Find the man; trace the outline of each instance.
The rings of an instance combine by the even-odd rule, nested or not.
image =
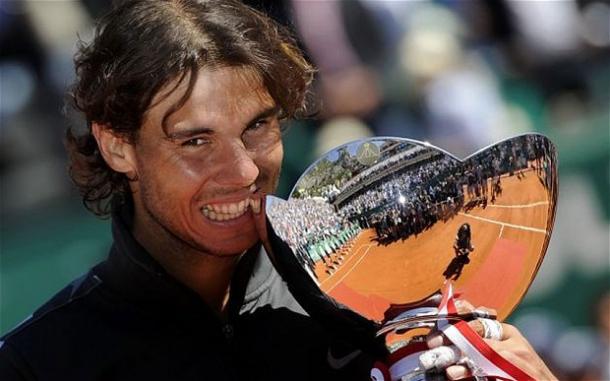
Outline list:
[[[366,380],[373,360],[366,348],[354,348],[348,338],[335,338],[302,310],[260,249],[253,217],[260,212],[262,194],[275,191],[282,157],[280,120],[306,114],[306,98],[313,71],[287,33],[265,16],[234,1],[146,0],[124,2],[102,19],[93,43],[82,46],[76,58],[77,80],[72,93],[75,106],[85,114],[89,126],[82,135],[69,130],[66,143],[71,157],[71,175],[82,193],[85,205],[97,215],[112,214],[114,243],[108,259],[56,295],[17,328],[3,337],[0,349],[0,380],[204,380],[324,380],[329,379]],[[509,352],[518,346],[506,344],[514,335],[503,342]]]

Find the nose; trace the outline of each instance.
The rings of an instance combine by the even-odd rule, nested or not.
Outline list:
[[[228,187],[242,188],[250,186],[258,178],[260,171],[254,160],[253,155],[240,143],[235,143],[230,145],[226,148],[221,160],[223,161],[221,167],[217,174],[217,180],[218,184]]]

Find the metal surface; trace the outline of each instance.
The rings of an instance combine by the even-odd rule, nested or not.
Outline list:
[[[290,248],[278,254],[277,243],[267,246],[278,264],[277,255],[292,255],[294,260],[279,260],[279,269],[286,274],[301,274],[308,278],[307,285],[300,285],[302,291],[310,288],[313,294],[321,293],[362,317],[376,323],[386,322],[437,293],[447,281],[453,282],[456,292],[476,306],[495,308],[499,319],[504,319],[522,299],[542,262],[549,241],[554,219],[557,194],[557,173],[555,148],[545,136],[529,134],[502,141],[461,160],[442,150],[425,143],[396,138],[375,138],[349,143],[333,150],[310,166],[297,183],[287,201],[268,196],[265,213],[274,237]],[[296,280],[288,275],[289,285]]]

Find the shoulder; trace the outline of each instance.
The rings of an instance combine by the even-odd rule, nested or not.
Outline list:
[[[102,283],[101,279],[92,271],[89,272],[76,279],[61,290],[13,329],[0,338],[1,342],[15,340],[29,331],[38,327],[47,325],[52,321],[56,321],[57,317],[61,317],[72,307],[77,304],[85,298]]]
[[[35,380],[36,378],[32,373],[27,362],[23,358],[19,352],[14,349],[11,345],[4,342],[5,341],[0,341],[0,377],[4,380]]]
[[[73,347],[74,338],[86,339],[82,334],[83,329],[90,324],[90,319],[82,318],[86,315],[93,316],[90,306],[86,308],[87,300],[103,282],[91,271],[72,282],[64,288],[12,330],[0,337],[0,379],[35,379],[34,374],[38,364],[48,361],[55,357],[67,354],[67,349]]]

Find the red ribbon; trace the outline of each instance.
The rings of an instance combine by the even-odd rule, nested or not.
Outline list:
[[[535,381],[532,377],[503,357],[492,348],[464,321],[452,323],[446,320],[439,320],[436,328],[443,332],[464,355],[474,361],[488,378],[511,381]],[[389,355],[385,362],[377,362],[371,371],[371,380],[376,381],[396,381],[411,371],[416,371],[416,366],[412,369],[405,369],[404,362],[400,364],[401,360],[409,358],[409,364],[413,363],[413,357],[428,350],[426,343],[422,342],[417,342],[401,348]],[[452,286],[448,283],[439,306],[438,314],[457,313]]]

